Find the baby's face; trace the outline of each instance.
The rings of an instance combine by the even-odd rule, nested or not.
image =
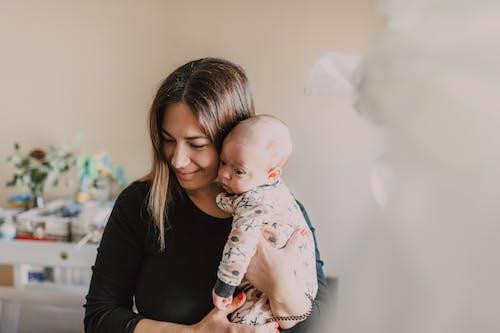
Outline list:
[[[268,182],[269,161],[268,154],[265,150],[242,140],[227,138],[224,142],[220,159],[220,164],[218,174],[218,178],[224,189],[227,193],[241,194],[251,189],[264,184]]]

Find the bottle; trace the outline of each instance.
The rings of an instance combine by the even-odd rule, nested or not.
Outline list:
[[[8,216],[5,221],[0,227],[0,239],[4,240],[8,240],[15,239],[16,233],[16,227],[11,216]]]

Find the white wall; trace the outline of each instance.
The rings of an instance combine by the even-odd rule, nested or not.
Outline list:
[[[370,126],[353,112],[346,97],[320,96],[305,96],[304,89],[309,69],[320,54],[333,51],[339,52],[362,53],[383,23],[376,15],[374,1],[141,1],[53,1],[2,1],[0,8],[0,92],[0,160],[5,160],[17,140],[25,150],[33,147],[70,142],[78,132],[83,134],[86,140],[81,150],[89,153],[102,148],[110,153],[114,161],[125,167],[129,180],[143,175],[149,168],[149,150],[146,122],[147,110],[158,85],[170,71],[189,60],[206,56],[219,56],[227,58],[243,66],[251,80],[258,113],[275,113],[290,126],[295,142],[295,151],[286,173],[286,178],[299,199],[306,205],[317,230],[328,274],[339,274],[357,239],[364,219],[374,208],[368,189],[368,172],[376,150],[376,136]],[[0,163],[0,180],[2,184],[10,178],[13,170],[5,163]],[[51,191],[48,198],[74,191],[74,184]],[[20,192],[1,186],[0,203],[4,203],[8,195]]]

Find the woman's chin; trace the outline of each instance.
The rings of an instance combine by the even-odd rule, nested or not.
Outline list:
[[[189,180],[181,179],[178,177],[177,179],[180,186],[182,188],[185,190],[190,191],[195,191],[200,189],[203,187],[200,183],[200,182],[195,179]]]

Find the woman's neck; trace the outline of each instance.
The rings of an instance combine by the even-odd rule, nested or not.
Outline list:
[[[231,217],[231,214],[225,212],[218,207],[216,203],[216,195],[224,191],[223,190],[218,183],[214,183],[206,188],[200,189],[193,191],[186,191],[186,193],[194,204],[202,211],[207,214],[214,217],[219,218],[226,218]]]
[[[215,200],[217,194],[223,191],[219,184],[214,182],[206,187],[194,190],[185,190],[186,194],[192,199],[199,200]]]

